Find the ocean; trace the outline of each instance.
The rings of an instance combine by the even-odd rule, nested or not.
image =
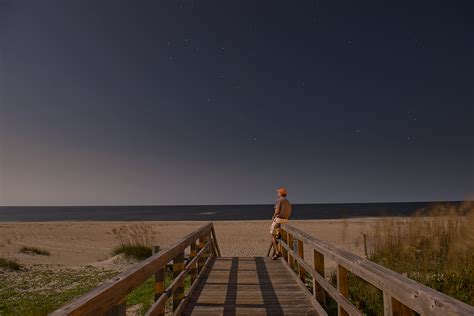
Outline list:
[[[271,218],[273,211],[273,205],[257,204],[259,205],[216,205],[174,206],[44,206],[32,207],[16,206],[12,207],[0,206],[0,222],[19,221],[31,221],[35,222],[48,221],[206,221],[229,220],[263,220]],[[333,219],[367,217],[387,217],[408,216],[427,209],[436,204],[449,204],[456,206],[463,202],[451,201],[445,202],[412,202],[390,203],[355,203],[333,204],[294,204],[291,220],[316,219]]]

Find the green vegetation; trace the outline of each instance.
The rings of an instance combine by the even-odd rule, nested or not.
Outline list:
[[[154,233],[151,226],[143,224],[135,225],[122,226],[118,228],[113,228],[112,231],[119,245],[115,247],[112,253],[115,255],[123,253],[128,258],[133,258],[138,260],[142,260],[152,255],[152,249],[154,241]]]
[[[371,247],[370,260],[389,268],[436,290],[469,304],[474,305],[474,220],[473,203],[466,203],[458,208],[448,208],[444,206],[439,206],[427,214],[444,215],[430,218],[418,216],[405,221],[396,221],[379,225],[371,239]]]
[[[152,249],[149,247],[141,245],[121,245],[114,248],[112,253],[113,255],[122,254],[122,253],[128,258],[132,258],[138,260],[142,260],[147,258],[151,256],[152,254]]]
[[[12,270],[20,270],[22,266],[15,261],[4,258],[0,258],[0,268],[2,268]]]
[[[41,255],[46,256],[50,256],[50,252],[34,247],[22,247],[19,252],[22,253],[26,254]]]
[[[373,233],[369,235],[368,245],[370,250],[369,259],[392,270],[404,275],[434,289],[468,304],[474,305],[474,228],[474,203],[470,202],[457,207],[446,205],[440,205],[407,219],[399,219],[387,221],[378,225]],[[348,277],[350,301],[366,315],[383,315],[383,294],[380,290],[353,274],[349,272]],[[337,304],[326,292],[326,310],[329,315],[337,315]],[[336,288],[336,275],[334,271],[329,276],[330,283]],[[306,274],[306,286],[312,290],[311,276]]]
[[[38,316],[45,315],[65,304],[68,301],[87,292],[104,281],[115,276],[119,272],[107,270],[103,270],[91,267],[87,267],[81,270],[65,269],[58,270],[48,269],[44,269],[38,270],[34,269],[0,274],[0,315],[23,315],[27,316],[31,315]]]
[[[142,305],[141,314],[142,316],[150,308],[154,300],[154,290],[153,286],[154,282],[154,277],[151,277],[145,282],[128,295],[127,300],[127,307],[135,305],[140,304]],[[173,280],[172,276],[172,272],[168,271],[165,276],[165,287],[169,286]],[[185,279],[185,292],[189,288],[191,284],[191,280],[189,274]],[[172,309],[172,300],[169,300],[166,309],[171,312]]]

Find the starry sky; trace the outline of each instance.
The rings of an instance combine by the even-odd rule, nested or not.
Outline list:
[[[0,0],[0,205],[26,205],[233,204],[272,203],[278,186],[287,186],[291,201],[298,203],[365,202],[459,200],[471,197],[474,191],[473,1],[445,1],[437,4],[429,1],[205,1],[180,0],[140,1],[45,1]]]

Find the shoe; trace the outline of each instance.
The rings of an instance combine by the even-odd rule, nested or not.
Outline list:
[[[276,254],[272,257],[272,260],[276,260],[281,258],[282,256],[282,254],[280,253]]]

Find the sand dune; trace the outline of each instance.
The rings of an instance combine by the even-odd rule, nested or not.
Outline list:
[[[112,257],[111,252],[117,242],[112,232],[113,228],[142,224],[149,225],[153,229],[155,244],[164,247],[170,246],[177,240],[204,224],[206,222],[46,222],[6,223],[0,223],[0,256],[16,260],[22,264],[42,264],[66,266],[82,266],[108,260]],[[268,231],[269,221],[218,221],[214,223],[218,241],[223,256],[265,256],[269,245],[269,235]],[[375,218],[366,218],[362,219],[338,220],[312,220],[292,221],[291,223],[316,237],[360,255],[364,253],[362,233],[366,233],[372,230],[376,224],[385,219]],[[29,246],[41,248],[50,252],[51,256],[36,256],[20,254],[19,249],[24,246]]]

